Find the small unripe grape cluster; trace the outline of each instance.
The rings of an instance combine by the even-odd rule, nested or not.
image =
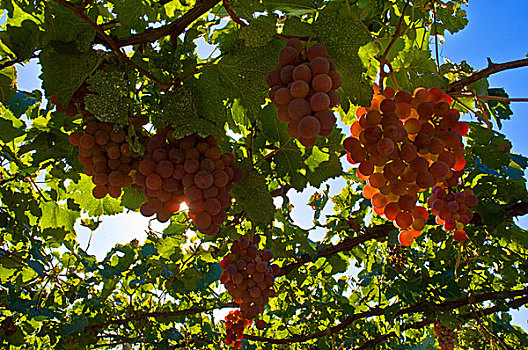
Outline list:
[[[229,294],[238,305],[244,318],[251,319],[256,317],[264,311],[264,306],[268,304],[269,298],[273,297],[277,294],[273,288],[275,277],[281,269],[275,264],[269,263],[273,257],[271,250],[259,250],[256,245],[260,242],[259,236],[254,236],[251,242],[247,237],[243,236],[238,240],[233,242],[230,253],[223,258],[220,265],[224,271],[220,278],[220,280],[225,286]],[[265,324],[262,326],[263,321],[259,321],[260,325],[264,328]]]
[[[231,188],[233,182],[241,181],[243,177],[243,171],[239,168],[234,166],[235,158],[231,152],[222,154],[216,140],[213,136],[203,137],[195,134],[179,139],[173,138],[172,128],[164,128],[147,140],[144,159],[138,164],[138,170],[135,175],[135,187],[144,190],[147,201],[141,206],[140,210],[143,215],[149,217],[155,214],[159,222],[165,222],[169,220],[173,213],[179,211],[181,203],[185,201],[189,209],[188,214],[201,233],[214,235],[227,216],[224,210],[230,206],[232,198],[228,192]]]
[[[239,350],[242,346],[241,340],[243,339],[243,333],[246,327],[252,325],[252,320],[244,317],[241,311],[237,309],[238,310],[230,311],[225,317],[226,335],[225,344],[233,347]]]
[[[333,131],[336,119],[330,108],[339,106],[339,96],[336,90],[342,85],[342,78],[336,70],[335,64],[328,54],[326,47],[320,44],[315,44],[305,49],[303,43],[297,38],[288,39],[286,46],[279,52],[279,66],[268,74],[266,81],[270,88],[269,97],[278,109],[278,120],[288,123],[287,130],[290,137],[298,139],[304,147],[311,147],[315,144],[317,136],[327,136]]]
[[[405,266],[407,259],[405,252],[402,250],[400,245],[395,244],[388,247],[388,252],[389,256],[388,257],[389,265],[396,270],[400,272],[405,268]]]
[[[460,192],[447,193],[443,188],[436,186],[432,189],[432,193],[427,202],[431,210],[432,215],[436,216],[436,223],[443,226],[447,232],[453,232],[453,237],[455,241],[462,242],[466,240],[466,233],[463,229],[471,220],[473,218],[473,214],[470,208],[476,206],[478,203],[478,198],[474,195],[472,190],[468,189]]]
[[[457,338],[457,335],[455,331],[445,326],[438,322],[435,322],[433,332],[437,335],[437,339],[441,350],[453,350],[455,347],[455,342]]]
[[[86,124],[83,131],[75,131],[69,135],[69,140],[72,145],[79,147],[79,152],[78,159],[84,166],[84,173],[92,178],[93,183],[96,185],[93,189],[92,193],[95,198],[100,199],[108,195],[117,199],[122,194],[122,188],[131,186],[133,182],[133,175],[134,169],[137,169],[139,162],[139,155],[132,151],[129,144],[126,140],[126,128],[115,129],[114,124],[92,120]]]
[[[347,158],[350,163],[359,165],[356,171],[359,178],[367,182],[363,190],[364,197],[370,199],[376,213],[394,221],[396,226],[404,230],[400,235],[400,243],[406,246],[411,244],[424,227],[428,217],[427,210],[417,206],[418,193],[437,185],[450,187],[457,184],[465,165],[462,138],[468,131],[467,124],[459,121],[459,112],[448,107],[452,98],[437,88],[426,89],[417,87],[413,95],[406,91],[395,92],[393,88],[386,88],[382,94],[376,93],[369,108],[361,107],[355,112],[358,119],[351,127],[352,136],[345,139],[343,145],[347,153]]]

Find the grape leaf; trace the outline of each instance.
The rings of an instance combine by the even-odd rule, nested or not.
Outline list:
[[[277,62],[277,55],[279,44],[278,40],[273,40],[265,46],[256,48],[244,46],[240,42],[234,50],[221,59],[219,63],[212,66],[205,70],[197,81],[193,82],[193,91],[196,95],[196,100],[201,102],[197,106],[198,114],[218,124],[222,124],[231,118],[226,109],[226,103],[229,107],[235,99],[239,99],[242,106],[246,107],[246,115],[252,122],[256,121],[260,113],[261,106],[264,102],[269,89],[264,81],[269,71],[273,70]]]
[[[337,71],[343,76],[343,83],[339,90],[342,108],[347,112],[351,103],[358,105],[368,105],[372,97],[372,91],[370,85],[362,80],[362,74],[366,73],[358,54],[359,48],[367,43],[370,39],[370,34],[368,30],[358,19],[351,17],[342,17],[338,15],[342,4],[336,2],[328,4],[320,13],[320,15],[314,25],[314,31],[317,42],[321,43],[327,47],[329,56],[336,62]]]
[[[66,53],[55,52],[50,46],[43,48],[39,56],[42,69],[42,73],[40,77],[43,81],[42,85],[48,98],[55,94],[58,100],[63,106],[67,106],[73,94],[84,82],[89,75],[93,73],[102,60],[102,57],[91,51],[87,53],[72,52]]]
[[[92,196],[92,190],[95,186],[92,182],[90,177],[83,174],[80,181],[77,183],[71,183],[68,187],[68,191],[69,197],[73,199],[89,216],[114,215],[123,212],[123,208],[120,204],[120,201],[107,195],[102,199],[97,199]]]
[[[11,141],[17,137],[24,135],[24,129],[25,125],[22,121],[14,117],[12,112],[0,103],[0,130],[2,130],[0,133],[0,140],[6,143]]]
[[[43,229],[52,228],[50,229],[61,228],[69,232],[74,232],[74,225],[76,220],[80,217],[80,213],[78,212],[67,209],[65,207],[54,202],[48,201],[50,202],[41,201],[40,206],[42,213],[40,220],[40,224]]]
[[[85,52],[91,49],[92,43],[96,35],[95,30],[85,21],[78,16],[72,11],[66,7],[56,3],[52,2],[46,6],[46,11],[44,16],[43,35],[42,41],[43,45],[52,44],[54,41],[72,43],[76,47],[79,52]],[[89,13],[90,19],[95,20],[96,18]]]
[[[286,180],[298,191],[300,191],[306,187],[307,181],[306,177],[300,173],[300,170],[305,168],[304,160],[301,154],[301,150],[292,143],[287,148],[279,152],[273,157],[276,164],[276,171],[278,176]]]
[[[266,136],[268,141],[273,142],[278,142],[282,145],[287,142],[291,139],[286,130],[286,123],[279,121],[277,117],[277,109],[271,104],[269,104],[261,110],[260,117],[263,132]]]
[[[262,0],[264,6],[271,12],[278,10],[284,13],[292,15],[298,16],[314,12],[318,9],[317,8],[312,1],[308,0]]]
[[[144,192],[131,187],[123,188],[123,194],[121,197],[121,205],[126,208],[132,210],[137,211],[146,200]]]
[[[251,21],[249,26],[243,27],[240,32],[239,37],[244,40],[246,45],[252,47],[258,47],[267,45],[269,41],[271,41],[276,33],[276,18],[273,16],[261,16],[256,18]]]
[[[265,225],[270,224],[273,219],[275,210],[272,197],[268,189],[265,177],[258,173],[252,166],[245,162],[242,167],[245,173],[244,178],[241,182],[233,184],[232,193],[238,203],[244,210],[247,214],[247,217],[259,225]]]
[[[148,20],[146,19],[156,19],[157,12],[154,6],[155,2],[148,0],[132,1],[112,0],[109,2],[113,3],[114,7],[113,11],[116,15],[120,25],[116,28],[115,33],[118,36],[125,36],[130,35],[133,31],[137,32],[143,29],[147,26]]]

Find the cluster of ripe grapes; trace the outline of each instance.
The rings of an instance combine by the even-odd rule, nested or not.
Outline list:
[[[431,209],[431,214],[436,216],[436,223],[443,226],[447,232],[453,232],[453,239],[458,242],[463,242],[467,238],[466,233],[463,229],[471,220],[473,218],[473,214],[470,208],[478,204],[478,199],[473,193],[471,189],[465,190],[460,192],[448,193],[441,187],[435,186],[432,191],[432,193],[427,202]]]
[[[138,168],[139,160],[139,155],[132,151],[129,144],[126,140],[126,128],[115,129],[114,124],[92,120],[86,124],[83,131],[75,131],[69,135],[69,140],[72,145],[79,147],[79,152],[78,159],[84,166],[84,173],[92,178],[92,180],[95,185],[92,192],[94,197],[100,199],[108,195],[117,199],[121,194],[122,188],[131,186],[133,182],[133,170]]]
[[[438,322],[435,322],[434,326],[433,331],[437,336],[438,342],[441,350],[450,350],[454,349],[456,338],[457,340],[457,335],[455,331],[445,326]]]
[[[342,78],[336,70],[335,63],[328,56],[326,47],[320,44],[315,44],[306,49],[301,41],[296,38],[288,39],[287,45],[279,52],[279,66],[268,74],[266,81],[270,88],[269,97],[278,109],[278,120],[288,123],[287,132],[292,138],[296,138],[306,147],[311,147],[315,144],[317,135],[327,136],[333,131],[336,119],[330,108],[339,106],[339,95],[335,90],[341,86]]]
[[[375,95],[369,108],[360,107],[356,113],[358,119],[351,127],[352,136],[346,138],[343,145],[347,153],[348,162],[359,165],[356,172],[360,179],[368,182],[363,191],[364,197],[370,199],[376,213],[394,221],[396,226],[404,230],[400,235],[400,243],[406,246],[410,245],[422,230],[428,217],[427,210],[416,205],[419,193],[436,185],[451,187],[458,183],[465,166],[462,136],[467,134],[468,130],[467,124],[459,121],[459,112],[449,107],[452,98],[437,88],[426,89],[422,88],[416,89],[413,95],[406,91],[395,92],[393,88],[386,88],[382,94]]]
[[[264,306],[268,304],[269,298],[274,297],[276,293],[273,288],[275,276],[279,273],[280,269],[276,264],[269,263],[273,257],[271,250],[260,250],[256,247],[260,241],[260,237],[255,235],[251,241],[245,235],[238,240],[233,242],[230,253],[224,257],[220,263],[221,267],[224,271],[219,280],[225,285],[228,292],[239,306],[239,313],[238,319],[252,320],[264,311]],[[263,320],[257,320],[256,325],[258,329],[264,329],[266,325]],[[227,344],[235,343],[241,339],[231,337],[226,339]],[[243,329],[239,331],[240,325],[238,328],[232,330],[237,337],[242,335]],[[226,327],[230,335],[229,328],[233,326],[233,323],[226,323]]]
[[[195,134],[179,139],[172,137],[172,128],[165,128],[146,140],[146,149],[144,157],[138,165],[138,170],[135,174],[135,187],[144,191],[147,201],[141,206],[140,210],[143,215],[148,217],[156,214],[157,219],[162,222],[168,221],[173,213],[179,210],[181,203],[185,201],[189,209],[189,216],[200,231],[205,234],[214,235],[218,230],[218,225],[222,224],[226,218],[225,208],[230,206],[232,199],[228,192],[231,188],[233,182],[241,181],[244,175],[240,168],[233,166],[236,157],[231,153],[222,154],[216,140],[213,136],[203,137]]]
[[[247,319],[243,316],[241,311],[239,309],[231,311],[225,316],[226,334],[225,344],[240,349],[242,345],[241,341],[243,338],[244,329],[252,324],[252,320]]]

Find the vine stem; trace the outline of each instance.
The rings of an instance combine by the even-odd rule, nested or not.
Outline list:
[[[104,39],[113,51],[126,63],[133,67],[142,74],[154,82],[163,89],[167,89],[170,85],[164,83],[159,80],[147,70],[141,67],[130,59],[122,50],[121,52],[120,46],[100,27],[84,14],[81,9],[66,1],[62,0],[52,0],[55,2],[69,9],[74,12],[77,16],[87,23]]]
[[[380,70],[379,87],[381,92],[383,89],[383,80],[385,76],[384,69],[387,62],[386,58],[392,47],[400,36],[402,32],[402,28],[406,12],[410,3],[410,0],[407,0],[403,9],[398,26],[395,32],[391,41],[385,50],[380,60]]]
[[[528,58],[512,61],[501,63],[493,63],[489,57],[488,60],[488,67],[479,71],[478,71],[467,77],[457,81],[451,83],[447,91],[448,93],[461,91],[465,87],[481,79],[486,78],[491,75],[502,71],[517,68],[524,67],[528,66]]]
[[[490,121],[484,117],[482,116],[474,110],[461,101],[461,100],[454,96],[451,97],[458,103],[471,112],[477,116],[477,118],[481,120],[490,128],[492,127],[492,125]]]
[[[230,17],[233,21],[243,27],[247,26],[248,25],[244,22],[242,20],[239,16],[237,16],[231,8],[228,1],[227,0],[223,0],[223,6]]]

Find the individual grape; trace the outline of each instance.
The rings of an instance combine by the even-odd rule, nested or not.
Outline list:
[[[95,145],[95,137],[90,134],[83,134],[79,139],[79,146],[86,149],[92,149]]]
[[[293,80],[293,71],[295,66],[293,65],[286,65],[281,69],[280,74],[281,80],[284,85],[286,85],[290,84]]]
[[[395,222],[397,226],[398,227],[402,229],[406,229],[410,227],[412,223],[413,219],[411,214],[409,212],[401,211],[396,217]]]
[[[159,174],[153,173],[149,175],[148,175],[145,181],[147,189],[148,188],[149,189],[156,190],[161,188],[162,182],[162,178],[158,175]]]
[[[206,189],[212,186],[215,178],[211,172],[203,170],[200,170],[194,174],[194,182],[198,188],[202,189]]]
[[[300,120],[303,116],[311,115],[312,111],[310,104],[306,99],[301,98],[297,98],[297,99],[292,100],[288,107],[288,114],[291,120],[295,120],[296,121]]]
[[[317,92],[321,92],[325,93],[329,91],[332,87],[332,80],[329,75],[325,74],[318,74],[313,77],[312,82],[312,86],[313,90]]]
[[[295,64],[298,58],[298,53],[296,49],[292,47],[288,46],[285,46],[279,53],[279,61],[283,66]]]
[[[277,105],[281,106],[285,106],[289,104],[292,100],[292,95],[290,91],[290,89],[283,87],[277,90],[274,95],[274,101]]]
[[[311,81],[312,77],[312,72],[309,66],[305,64],[301,64],[301,65],[296,66],[293,71],[292,76],[294,80],[301,80],[307,82],[307,83]]]
[[[312,61],[316,58],[319,57],[327,57],[328,53],[326,47],[321,44],[317,43],[307,49],[306,54],[309,60]]]
[[[83,133],[79,131],[75,131],[68,135],[69,141],[73,146],[80,146],[80,140],[83,135]]]
[[[287,41],[286,45],[294,48],[297,52],[299,54],[301,53],[303,49],[303,45],[300,39],[298,38],[291,38]]]
[[[161,178],[165,179],[171,177],[174,171],[174,168],[173,163],[167,160],[162,160],[156,164],[156,169],[155,167],[156,172]]]
[[[414,241],[414,238],[412,233],[409,230],[405,230],[399,233],[398,239],[401,245],[406,246],[406,247],[411,246]]]
[[[309,66],[311,70],[314,80],[317,75],[322,74],[328,74],[330,70],[330,63],[328,59],[324,57],[317,57],[310,61]]]
[[[274,70],[269,72],[266,78],[266,82],[267,84],[270,88],[274,86],[281,85],[282,83],[281,79],[280,78],[280,71],[276,70]]]
[[[318,119],[312,116],[305,116],[299,121],[298,128],[298,133],[300,137],[308,139],[316,137],[319,133],[321,129],[321,127],[320,123]]]
[[[92,193],[95,199],[101,199],[105,197],[108,192],[108,190],[107,186],[103,185],[98,185],[93,188]]]
[[[326,93],[322,92],[317,92],[311,96],[310,99],[310,106],[313,111],[322,111],[328,109],[330,106],[330,99],[328,95]]]
[[[290,94],[292,98],[303,98],[309,94],[310,88],[307,82],[303,80],[295,80],[291,85],[289,89],[290,90]]]
[[[331,89],[333,90],[337,90],[340,86],[341,88],[342,82],[343,82],[342,77],[338,72],[334,71],[331,70],[328,74],[330,77],[332,81],[332,84]]]

